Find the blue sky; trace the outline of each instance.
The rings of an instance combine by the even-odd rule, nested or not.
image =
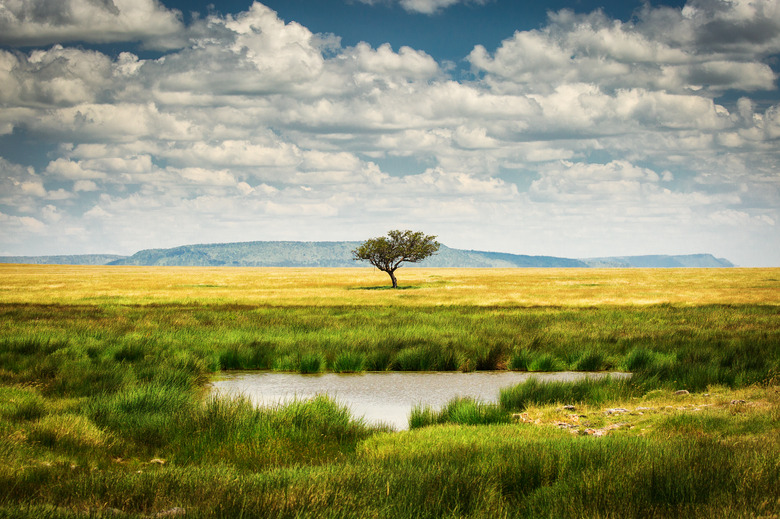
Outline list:
[[[780,266],[780,63],[780,5],[778,0],[693,0],[686,2],[528,2],[501,0],[269,0],[263,3],[155,0],[0,0],[0,255],[119,253],[193,243],[262,240],[360,240],[397,228],[421,229],[453,247],[572,257],[709,252],[744,266]]]

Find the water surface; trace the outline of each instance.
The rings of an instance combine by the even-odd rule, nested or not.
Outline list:
[[[574,372],[536,373],[502,371],[498,372],[372,372],[356,374],[340,374],[330,373],[310,375],[268,372],[237,372],[221,374],[212,384],[213,391],[227,395],[244,395],[257,405],[266,406],[282,403],[295,399],[308,399],[317,395],[326,394],[349,408],[354,416],[365,418],[368,423],[384,423],[397,430],[407,429],[409,415],[413,407],[420,404],[441,408],[451,400],[458,397],[469,397],[485,402],[498,402],[500,389],[521,383],[533,376],[542,381],[573,381],[588,377],[595,378],[611,374]],[[628,376],[621,373],[612,373],[611,376]]]

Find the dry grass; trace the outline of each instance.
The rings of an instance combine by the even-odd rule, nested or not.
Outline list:
[[[780,305],[780,269],[428,269],[406,268],[399,271],[400,290],[385,290],[389,281],[385,273],[366,268],[317,269],[293,268],[133,267],[26,265],[2,264],[0,270],[0,302],[15,303],[109,305],[113,304],[220,303],[285,306],[311,305],[324,306],[438,305],[483,306],[498,305],[582,307],[608,305],[646,305],[666,303],[689,306],[712,304],[749,304]]]

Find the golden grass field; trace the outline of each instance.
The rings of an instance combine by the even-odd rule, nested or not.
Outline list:
[[[0,302],[51,304],[123,305],[179,303],[270,305],[316,305],[320,306],[365,305],[547,306],[652,305],[667,303],[677,305],[736,304],[780,305],[780,268],[730,269],[439,269],[402,268],[398,272],[400,290],[389,289],[389,278],[385,273],[369,268],[318,269],[306,268],[158,267],[70,266],[1,264],[0,269]]]

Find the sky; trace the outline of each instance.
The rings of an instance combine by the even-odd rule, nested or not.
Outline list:
[[[710,253],[746,267],[780,266],[780,0],[599,1],[449,0],[226,0],[0,0],[0,255],[118,254],[190,244],[266,240],[364,240],[398,228],[424,231],[449,247],[577,258],[632,255]]]

